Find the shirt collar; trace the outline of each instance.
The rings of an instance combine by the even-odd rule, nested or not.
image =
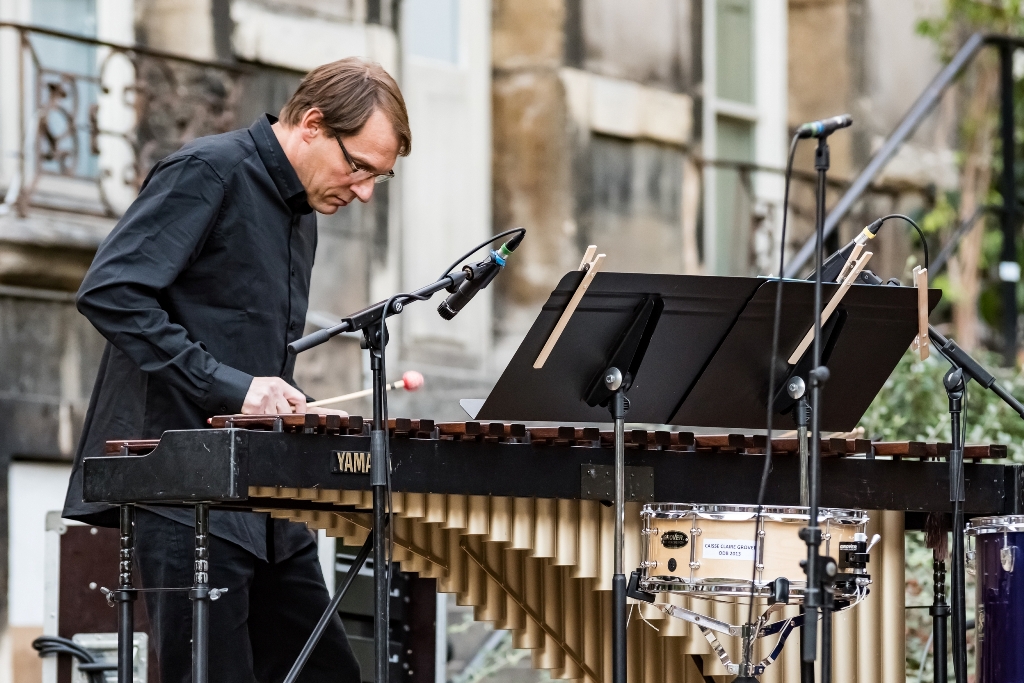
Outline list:
[[[249,129],[258,153],[282,198],[293,213],[307,214],[313,211],[307,201],[306,192],[271,126],[279,120],[270,113],[256,120]]]

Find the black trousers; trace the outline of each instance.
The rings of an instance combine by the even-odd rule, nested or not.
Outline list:
[[[261,560],[233,543],[210,536],[210,587],[230,589],[210,607],[209,680],[213,683],[275,683],[282,681],[330,601],[314,544],[279,562]],[[193,585],[194,529],[140,508],[136,516],[136,556],[143,587],[174,587]],[[161,683],[191,683],[192,603],[185,592],[160,592],[144,593],[159,662]],[[340,620],[336,613],[298,680],[304,683],[360,683],[360,672]]]

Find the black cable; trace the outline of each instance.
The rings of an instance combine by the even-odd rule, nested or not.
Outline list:
[[[879,227],[887,220],[894,218],[900,218],[912,225],[919,235],[924,255],[924,267],[926,270],[929,266],[929,254],[927,242],[923,231],[920,227],[913,219],[906,215],[902,214],[894,213],[882,217],[873,223]]]
[[[115,671],[117,667],[116,663],[103,663],[97,662],[93,654],[81,646],[68,639],[57,636],[43,636],[37,637],[32,643],[32,647],[38,652],[40,657],[63,654],[73,657],[83,664],[88,665],[101,665],[97,667],[81,667],[87,675],[91,683],[104,683],[104,670]]]
[[[781,321],[782,295],[783,290],[787,224],[790,184],[796,148],[800,138],[795,134],[791,141],[786,169],[780,241],[779,273],[773,321],[772,348],[770,360],[766,424],[767,432],[764,468],[761,477],[757,501],[757,512],[755,520],[754,559],[751,583],[751,597],[748,609],[747,624],[751,623],[755,599],[756,587],[758,528],[760,522],[768,477],[771,471],[772,453],[772,429],[774,408],[775,380]]]
[[[479,244],[461,256],[454,262],[448,268],[438,279],[442,279],[448,275],[451,271],[477,251],[490,244],[500,238],[511,234],[518,233],[525,234],[526,230],[520,227],[508,230],[497,234],[485,241]]]

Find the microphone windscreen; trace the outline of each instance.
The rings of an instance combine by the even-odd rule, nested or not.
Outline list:
[[[405,372],[402,376],[404,387],[407,391],[415,391],[423,386],[424,380],[422,374],[413,370]]]

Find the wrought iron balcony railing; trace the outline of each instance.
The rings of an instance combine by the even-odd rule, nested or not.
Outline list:
[[[18,148],[18,166],[10,178],[17,213],[25,217],[34,205],[116,217],[127,208],[150,169],[160,159],[195,138],[246,126],[263,111],[274,111],[297,84],[303,72],[260,65],[206,61],[139,46],[123,45],[35,26],[0,21],[0,30],[17,32],[18,72],[17,97],[6,91],[0,98],[0,116],[17,117],[20,139],[4,146]]]

